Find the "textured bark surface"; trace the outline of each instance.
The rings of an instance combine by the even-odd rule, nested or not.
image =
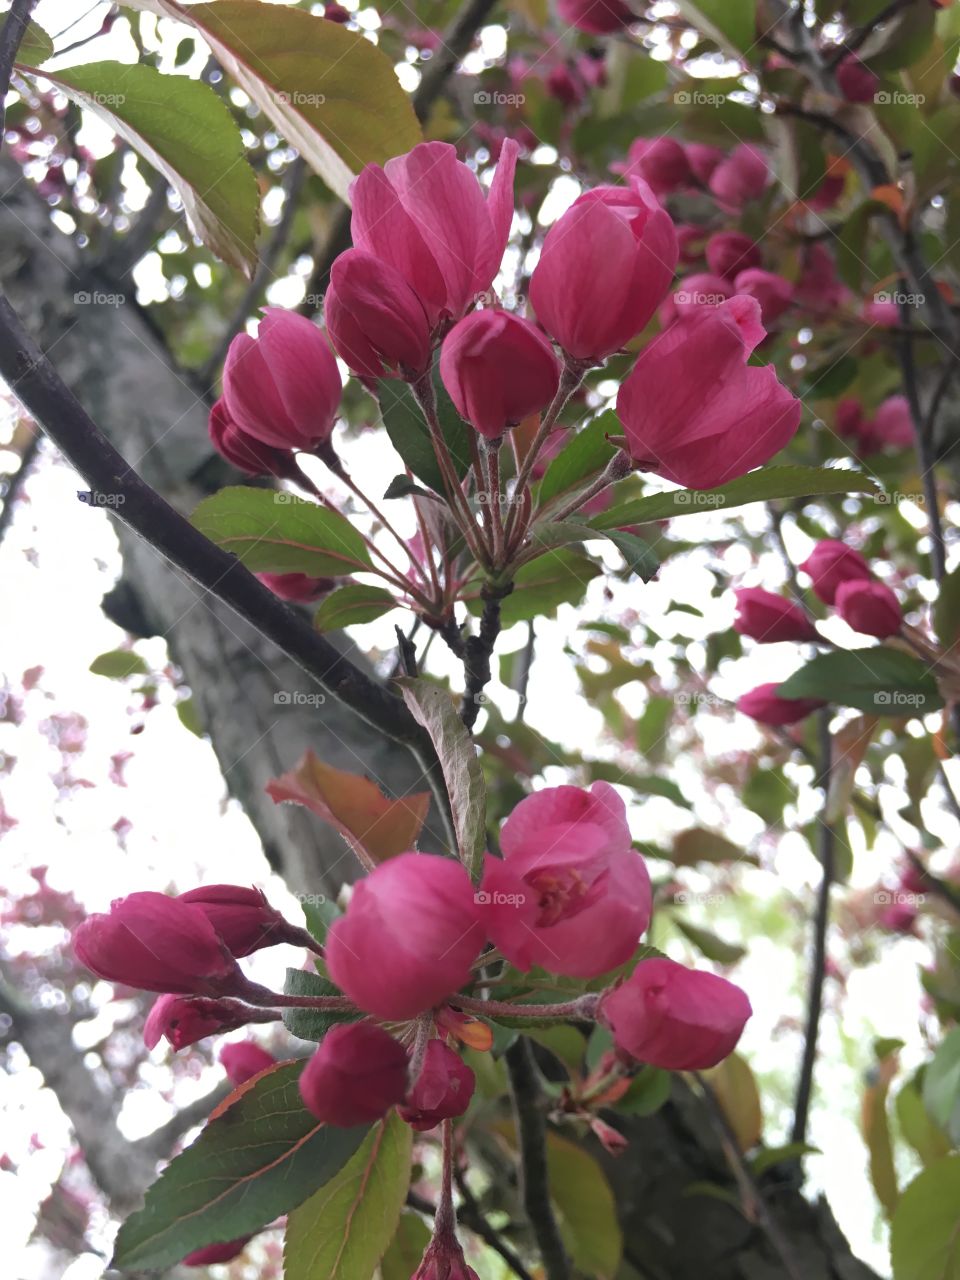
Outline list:
[[[311,747],[332,765],[371,775],[394,794],[425,788],[412,756],[378,736],[348,710],[328,702],[320,707],[276,703],[275,693],[315,692],[299,669],[228,611],[170,568],[152,549],[120,528],[125,588],[114,597],[114,615],[165,636],[192,689],[230,791],[246,809],[270,859],[296,891],[331,891],[356,872],[338,835],[303,810],[276,806],[264,795],[263,784]],[[172,363],[143,313],[133,304],[131,282],[83,277],[78,256],[49,222],[47,211],[18,173],[0,164],[0,283],[88,411],[141,474],[180,510],[189,511],[205,492],[201,477],[210,460],[204,395]],[[615,1189],[627,1242],[625,1272],[650,1280],[793,1280],[765,1233],[729,1203],[685,1193],[692,1183],[711,1182],[736,1189],[718,1141],[712,1141],[707,1120],[691,1094],[678,1083],[673,1101],[652,1118],[619,1122],[632,1139],[628,1152],[614,1162],[597,1149]],[[826,1204],[811,1205],[794,1186],[782,1183],[764,1191],[802,1280],[873,1280],[873,1272],[853,1257]],[[51,1059],[48,1079],[95,1161],[98,1137],[81,1126],[86,1104],[72,1078],[58,1078]],[[129,294],[118,307],[76,304],[76,293]],[[131,1154],[130,1181],[142,1185],[144,1152]],[[34,1047],[38,1059],[46,1056],[39,1038]],[[88,518],[80,506],[70,520]]]

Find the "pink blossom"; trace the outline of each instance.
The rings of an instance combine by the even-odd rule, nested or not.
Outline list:
[[[855,631],[884,640],[900,632],[903,619],[901,606],[894,592],[884,584],[870,580],[856,579],[842,582],[837,587],[834,602],[838,614]]]
[[[783,727],[797,722],[826,704],[814,699],[787,699],[780,696],[776,692],[779,686],[777,682],[769,682],[756,687],[740,697],[736,704],[738,710],[759,722],[770,727]]]
[[[658,197],[681,189],[689,185],[692,175],[688,158],[683,145],[673,137],[666,136],[655,138],[638,138],[630,145],[626,163],[610,165],[613,171],[642,179]]]
[[[443,1119],[460,1116],[466,1111],[475,1088],[475,1074],[459,1055],[441,1040],[433,1038],[427,1046],[421,1071],[406,1096],[404,1103],[398,1110],[400,1116],[415,1129],[425,1131],[434,1127]]]
[[[637,20],[635,14],[620,0],[556,0],[557,13],[562,22],[566,23],[585,33],[597,35],[611,34],[620,30]]]
[[[879,77],[854,54],[848,54],[842,58],[835,71],[835,80],[840,93],[848,102],[859,103],[868,103],[873,101],[881,83]]]
[[[741,588],[736,591],[738,613],[733,625],[736,631],[759,642],[803,641],[817,638],[817,634],[810,618],[798,604],[761,588]]]
[[[253,1237],[250,1235],[226,1242],[221,1242],[208,1245],[193,1251],[182,1259],[182,1264],[187,1266],[206,1267],[213,1264],[228,1262],[239,1256]]]
[[[833,604],[839,584],[848,580],[869,579],[871,575],[868,564],[860,553],[838,540],[826,539],[817,543],[808,558],[798,566],[811,577],[814,592],[824,603]]]
[[[163,994],[155,1001],[145,1022],[143,1037],[146,1048],[153,1049],[164,1036],[174,1050],[178,1051],[211,1035],[223,1033],[244,1026],[250,1021],[251,1008],[240,1001]]]
[[[223,396],[215,402],[210,412],[208,429],[211,442],[219,454],[233,466],[249,475],[275,475],[279,477],[290,477],[294,469],[292,454],[289,449],[278,449],[263,443],[240,428],[230,417]]]
[[[688,165],[696,182],[702,186],[706,186],[719,164],[724,160],[726,152],[720,148],[706,144],[698,143],[688,143],[685,148]]]
[[[282,914],[270,905],[261,890],[245,886],[217,884],[199,887],[179,895],[179,900],[194,906],[203,912],[232,954],[237,957],[243,957],[263,948],[285,942],[300,946],[311,945],[313,940],[305,930],[289,923]]]
[[[421,299],[402,275],[388,262],[369,253],[354,249],[343,253],[333,262],[330,284],[324,300],[324,317],[333,347],[351,370],[362,377],[373,380],[395,373],[408,377],[419,376],[429,364],[431,349],[429,325]]]
[[[762,257],[759,245],[748,236],[738,231],[722,231],[714,234],[707,240],[705,248],[706,259],[711,272],[715,275],[733,280],[741,271],[759,268],[762,262]]]
[[[744,143],[735,147],[714,169],[709,180],[709,189],[721,205],[733,209],[739,209],[745,204],[760,197],[766,188],[769,178],[769,170],[766,158],[760,150],[751,144]]]
[[[755,298],[760,305],[762,323],[766,326],[771,325],[787,311],[792,304],[794,291],[791,283],[780,275],[757,268],[749,268],[738,273],[734,283],[734,293]]]
[[[338,1024],[329,1030],[300,1076],[299,1087],[305,1106],[322,1122],[340,1127],[352,1127],[378,1120],[403,1099],[407,1088],[407,1054],[403,1046],[383,1029],[368,1023]]]
[[[276,1064],[277,1060],[274,1056],[261,1046],[252,1041],[242,1041],[225,1044],[220,1048],[219,1059],[230,1082],[236,1086],[243,1084]]]

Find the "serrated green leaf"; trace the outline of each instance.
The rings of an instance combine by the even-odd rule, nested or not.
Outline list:
[[[909,654],[882,645],[847,651],[837,650],[818,655],[777,687],[778,696],[788,699],[816,699],[854,708],[870,714],[903,717],[922,715],[940,709],[944,705],[934,677],[924,662]]]
[[[314,617],[314,625],[318,631],[323,632],[372,621],[378,618],[396,606],[396,601],[388,590],[366,584],[354,583],[336,589],[322,601]]]
[[[41,73],[66,95],[105,121],[170,182],[182,201],[192,230],[214,254],[250,275],[257,261],[256,238],[259,216],[259,195],[255,175],[245,156],[241,135],[225,103],[209,85],[185,76],[164,74],[147,65],[101,62]]]
[[[17,50],[17,61],[23,66],[36,67],[52,56],[54,51],[53,42],[48,33],[32,19],[29,19],[24,36]]]
[[[413,1130],[394,1113],[375,1125],[351,1160],[309,1199],[288,1216],[284,1253],[284,1280],[369,1280],[395,1235],[409,1187]]]
[[[126,1269],[160,1269],[172,1266],[196,1248],[250,1234],[291,1210],[336,1176],[354,1155],[369,1132],[366,1126],[346,1129],[323,1126],[305,1109],[297,1086],[304,1062],[282,1063],[241,1086],[207,1124],[194,1143],[173,1159],[147,1193],[143,1207],[126,1220],[118,1234],[112,1266]]]
[[[298,572],[318,577],[341,575],[371,566],[369,554],[361,536],[342,515],[288,493],[235,485],[222,490],[201,502],[191,517],[191,523],[220,547],[233,553],[252,571],[275,573]]]

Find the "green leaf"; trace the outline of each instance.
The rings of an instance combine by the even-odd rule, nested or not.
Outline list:
[[[642,1067],[631,1083],[625,1094],[614,1104],[617,1111],[633,1116],[645,1116],[653,1114],[661,1108],[669,1099],[672,1088],[671,1072],[647,1065]]]
[[[702,828],[690,828],[675,835],[672,846],[671,859],[676,866],[694,866],[700,863],[709,863],[742,862],[752,865],[758,865],[755,855],[745,853],[742,849],[722,835]]]
[[[431,1239],[431,1232],[421,1217],[413,1212],[402,1212],[393,1238],[380,1263],[381,1280],[410,1280],[418,1268],[424,1252]]]
[[[17,51],[17,62],[23,66],[36,67],[52,56],[54,51],[53,41],[46,31],[31,19],[27,24],[26,31]]]
[[[413,1130],[394,1113],[374,1126],[355,1155],[305,1203],[288,1215],[284,1253],[284,1280],[370,1280],[397,1231],[410,1182]]]
[[[125,1221],[118,1234],[112,1266],[124,1269],[161,1269],[175,1265],[185,1254],[210,1243],[230,1240],[257,1230],[292,1209],[338,1174],[364,1141],[368,1127],[340,1128],[323,1126],[304,1108],[297,1082],[305,1063],[282,1063],[241,1086],[212,1117],[194,1143],[173,1159],[147,1193],[144,1206]]]
[[[949,649],[960,636],[960,565],[945,576],[940,585],[938,598],[934,606],[933,615],[934,628],[938,639],[943,647]]]
[[[198,713],[195,699],[191,697],[178,701],[175,708],[178,717],[183,726],[196,736],[202,738],[204,734],[204,729]]]
[[[205,38],[217,60],[336,194],[347,201],[349,182],[367,163],[381,163],[412,148],[422,137],[409,96],[402,90],[390,58],[360,33],[299,9],[244,0],[217,0],[213,3],[183,5],[174,0],[125,0],[131,7],[149,10],[191,25]]]
[[[756,0],[674,0],[681,13],[700,34],[715,42],[723,50],[734,55],[754,49],[757,43],[756,16]]]
[[[378,398],[382,421],[391,442],[410,471],[438,494],[444,492],[443,479],[427,426],[419,406],[408,384],[385,378],[379,383]],[[437,403],[437,412],[442,434],[452,457],[458,478],[462,479],[471,465],[469,428],[459,416],[435,370],[433,379]]]
[[[894,1280],[960,1280],[960,1231],[958,1227],[958,1206],[960,1202],[960,1155],[952,1155],[929,1166],[908,1186],[901,1197],[891,1222],[891,1252]]]
[[[358,1011],[343,1011],[291,1007],[283,1009],[283,1021],[288,1031],[299,1039],[318,1043],[323,1040],[332,1026],[340,1023],[355,1022],[365,1016]],[[340,989],[320,974],[306,970],[288,968],[283,989],[285,994],[304,997],[341,996]]]
[[[622,434],[622,426],[613,410],[608,410],[571,438],[549,464],[538,491],[538,504],[543,506],[554,498],[577,487],[587,479],[601,472],[617,450],[606,439],[607,434]]]
[[[579,1146],[551,1132],[547,1136],[547,1159],[550,1190],[558,1215],[561,1235],[576,1267],[590,1276],[608,1280],[614,1276],[620,1264],[623,1243],[613,1195],[602,1169],[595,1159]]]
[[[960,1028],[954,1028],[946,1037],[937,1050],[932,1062],[925,1068],[923,1082],[923,1101],[929,1115],[943,1131],[947,1133],[956,1147],[960,1145]]]
[[[816,657],[777,687],[778,696],[789,699],[811,698],[855,708],[874,715],[915,716],[940,709],[944,704],[933,675],[920,659],[892,648],[877,646],[848,651],[835,650]]]
[[[113,650],[98,655],[91,663],[89,669],[91,673],[113,679],[123,679],[133,675],[148,675],[150,670],[144,659],[137,653],[127,650]]]
[[[324,632],[375,620],[396,606],[396,601],[389,591],[375,586],[357,583],[352,583],[335,590],[322,601],[314,617],[314,625],[318,631]]]
[[[611,509],[594,518],[591,523],[594,527],[605,529],[651,522],[678,516],[740,506],[751,502],[775,499],[877,492],[873,479],[857,471],[799,466],[774,466],[760,469],[713,489],[705,490],[682,489],[640,498]]]
[[[895,1099],[895,1112],[900,1131],[904,1139],[916,1152],[924,1164],[928,1165],[948,1154],[951,1148],[951,1144],[941,1129],[936,1125],[925,1106],[921,1092],[922,1080],[927,1073],[923,1072],[901,1088]]]
[[[194,526],[219,546],[237,555],[243,564],[255,572],[298,572],[318,577],[341,575],[371,566],[369,554],[361,536],[343,516],[289,493],[243,486],[227,487],[201,502],[190,519]]]
[[[164,74],[147,65],[103,62],[43,72],[43,76],[70,98],[102,119],[165,177],[182,201],[192,230],[214,254],[250,275],[257,261],[256,238],[259,216],[259,194],[255,175],[245,156],[241,135],[225,103],[209,85],[185,76]]]
[[[762,1149],[751,1161],[751,1168],[755,1177],[760,1177],[766,1170],[784,1162],[793,1162],[808,1154],[821,1154],[820,1149],[810,1144],[803,1142],[792,1142],[779,1147]]]
[[[578,604],[583,598],[588,582],[601,573],[600,567],[588,557],[563,549],[549,551],[521,567],[514,576],[514,591],[501,602],[501,619],[503,628],[544,615],[551,616],[561,604]],[[483,601],[470,601],[467,608],[476,616],[482,612]]]
[[[656,576],[660,568],[660,561],[648,542],[643,538],[627,531],[614,529],[607,532],[607,536],[614,544],[623,556],[629,573],[638,575],[643,582],[648,582]]]
[[[417,721],[426,729],[439,758],[450,801],[457,838],[460,858],[474,879],[481,875],[486,844],[486,793],[483,772],[474,742],[464,725],[447,690],[426,680],[404,678],[397,681],[406,704]]]
[[[708,930],[690,922],[679,916],[672,916],[673,922],[677,928],[707,959],[723,964],[732,964],[746,955],[746,949],[742,946],[729,942]]]
[[[660,561],[646,540],[634,534],[619,530],[600,530],[590,526],[567,520],[535,525],[530,532],[532,544],[527,553],[530,557],[524,562],[531,565],[544,553],[555,548],[593,540],[606,539],[613,543],[623,556],[628,573],[640,576],[643,581],[650,581],[660,570]]]

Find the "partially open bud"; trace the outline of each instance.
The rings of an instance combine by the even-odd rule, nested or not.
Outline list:
[[[880,78],[863,62],[854,54],[847,54],[838,64],[835,71],[835,80],[841,95],[846,101],[854,103],[868,103],[873,101],[881,83]]]
[[[427,1046],[422,1067],[402,1106],[398,1108],[399,1115],[415,1129],[422,1131],[431,1129],[442,1120],[462,1115],[466,1110],[475,1089],[475,1074],[455,1051],[438,1039],[432,1039]]]
[[[431,346],[428,320],[420,299],[401,274],[388,263],[360,250],[352,249],[341,254],[334,262],[324,304],[324,317],[333,347],[351,370],[361,377],[372,380],[392,375],[414,377],[424,372],[430,360]]]
[[[705,245],[705,254],[708,265],[712,273],[731,280],[744,270],[761,267],[762,259],[759,245],[742,232],[732,231],[720,231],[711,236]]]
[[[279,1014],[254,1009],[238,1000],[200,997],[186,997],[167,994],[157,997],[144,1025],[144,1044],[153,1049],[162,1037],[166,1038],[174,1050],[178,1051],[209,1036],[234,1030],[251,1022],[273,1021]]]
[[[246,432],[231,418],[223,396],[215,402],[210,412],[208,427],[211,442],[219,454],[233,466],[249,475],[274,475],[284,478],[292,478],[297,469],[291,451],[267,445]]]
[[[548,339],[529,321],[505,311],[489,309],[475,312],[459,321],[444,340],[440,358],[441,378],[459,413],[487,439],[497,439],[505,430],[544,408],[556,395],[560,378],[560,364]]]
[[[267,901],[263,892],[255,888],[235,885],[210,885],[200,887],[179,895],[180,901],[192,904],[203,912],[234,956],[242,957],[262,948],[284,943],[316,949],[318,945],[307,931],[290,923]]]
[[[295,603],[313,603],[334,589],[337,581],[331,578],[319,578],[300,573],[259,573],[254,575],[276,595],[281,599]]]
[[[322,1122],[341,1127],[351,1127],[379,1120],[393,1106],[403,1101],[407,1086],[407,1054],[403,1046],[380,1027],[367,1023],[334,1026],[327,1034],[301,1074],[299,1087],[305,1106]]]

